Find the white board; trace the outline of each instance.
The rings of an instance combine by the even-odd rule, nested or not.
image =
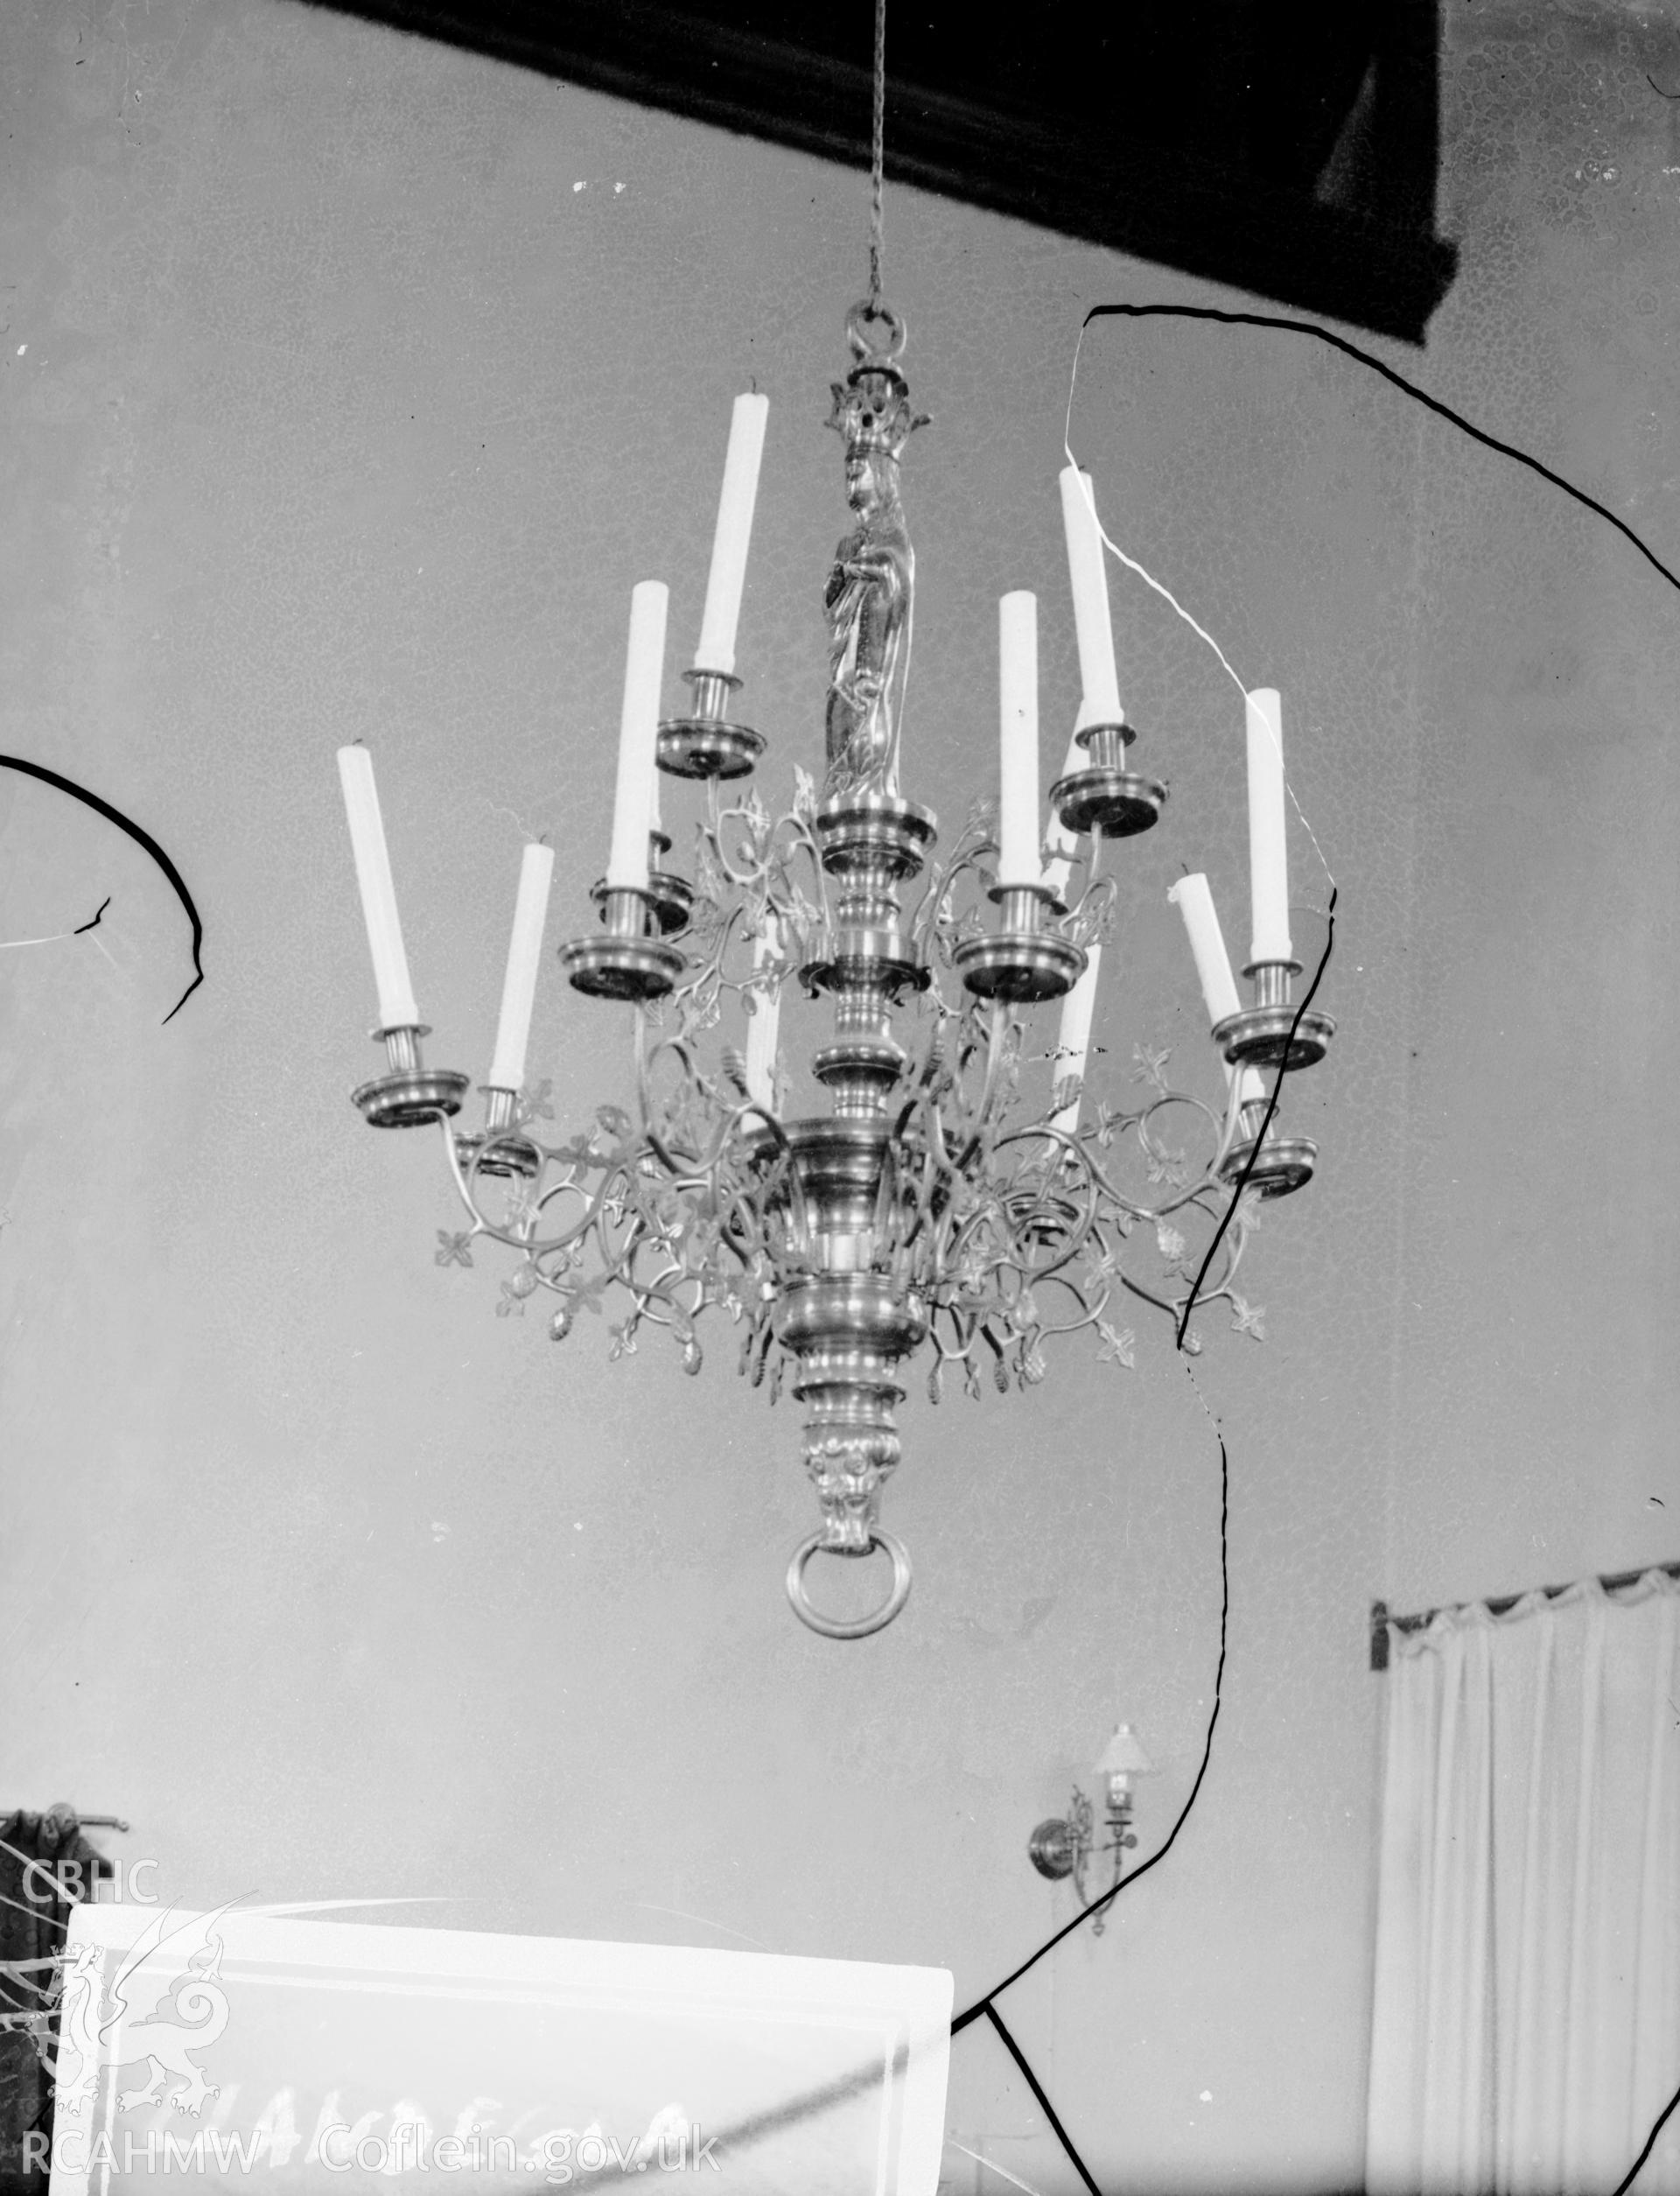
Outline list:
[[[178,2179],[255,2196],[450,2196],[561,2187],[712,2187],[732,2196],[934,2196],[942,2136],[953,1984],[944,1970],[726,1952],[308,1920],[236,1907],[207,1915],[108,1904],[75,1908],[67,1937],[50,2196],[160,2196]]]

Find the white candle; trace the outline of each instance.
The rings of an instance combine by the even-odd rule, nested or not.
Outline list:
[[[517,1092],[524,1080],[526,1057],[554,864],[554,850],[546,845],[532,843],[524,846],[493,1059],[487,1080],[492,1087]]]
[[[1240,1011],[1241,1003],[1220,924],[1205,874],[1199,873],[1180,878],[1169,888],[1168,901],[1180,908],[1200,983],[1210,1024],[1214,1025]]]
[[[730,674],[734,670],[736,640],[769,403],[762,394],[743,393],[735,399],[700,636],[694,668]]]
[[[1037,628],[1035,596],[1029,592],[1016,591],[1002,596],[999,605],[1000,776],[1000,840],[998,883],[1008,888],[1040,883]]]
[[[1267,1094],[1264,1078],[1258,1070],[1251,1065],[1245,1065],[1239,1069],[1235,1063],[1226,1063],[1228,1088],[1241,1075],[1239,1103],[1244,1105],[1256,1101],[1264,1103]]]
[[[1079,726],[1121,723],[1124,719],[1118,691],[1105,563],[1089,476],[1071,465],[1060,472],[1060,490],[1082,690]]]
[[[648,878],[649,835],[654,806],[657,731],[663,667],[668,593],[662,582],[643,581],[633,592],[620,732],[612,842],[606,881],[609,888],[646,890]]]
[[[1068,829],[1053,810],[1046,822],[1044,838],[1044,850],[1050,857],[1042,872],[1041,882],[1060,901],[1064,901],[1073,859],[1078,848],[1078,834]],[[1059,777],[1066,779],[1088,765],[1087,751],[1080,745],[1076,733],[1070,737],[1067,754]]]
[[[1053,1072],[1053,1089],[1072,1077],[1082,1079],[1087,1072],[1092,1024],[1102,952],[1100,943],[1088,946],[1086,969],[1073,988],[1063,997]],[[1077,1096],[1054,1116],[1054,1125],[1070,1135],[1077,1131],[1082,1101]]]
[[[1285,796],[1280,696],[1277,690],[1260,689],[1247,696],[1247,744],[1253,936],[1250,959],[1255,963],[1293,960],[1289,923]]]
[[[380,1028],[419,1028],[420,1017],[410,984],[371,757],[365,746],[349,745],[338,749],[338,762],[378,995]]]
[[[760,989],[753,993],[753,1011],[748,1021],[745,1077],[750,1098],[767,1111],[773,1110],[779,1041],[780,1000],[779,985],[773,989]],[[780,925],[775,915],[766,913],[764,930],[753,941],[753,967],[758,971],[780,953]]]

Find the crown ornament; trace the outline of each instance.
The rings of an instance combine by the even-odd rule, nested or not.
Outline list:
[[[848,455],[886,455],[896,460],[912,431],[930,423],[930,416],[915,411],[909,399],[907,383],[898,365],[907,333],[903,319],[881,300],[867,299],[852,305],[847,316],[846,335],[856,362],[844,382],[831,382],[832,410],[826,424],[844,435]]]

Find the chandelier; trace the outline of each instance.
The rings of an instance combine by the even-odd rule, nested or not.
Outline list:
[[[878,215],[871,295],[847,316],[850,369],[831,389],[851,516],[824,589],[830,643],[821,781],[794,765],[791,806],[774,816],[752,784],[767,742],[737,714],[736,639],[768,403],[756,393],[736,399],[689,706],[662,721],[668,589],[645,581],[632,596],[612,839],[595,928],[559,951],[571,986],[630,1014],[637,1115],[607,1105],[566,1142],[542,1140],[547,1085],[525,1091],[526,1054],[554,857],[546,845],[525,847],[497,1036],[478,1127],[457,1128],[469,1077],[424,1063],[369,754],[358,744],[338,755],[376,979],[387,1071],[353,1093],[374,1127],[437,1124],[466,1227],[439,1232],[438,1263],[468,1265],[481,1238],[512,1253],[498,1310],[546,1301],[557,1341],[584,1308],[623,1308],[609,1334],[614,1359],[660,1329],[698,1374],[706,1315],[728,1323],[744,1375],[803,1407],[803,1451],[822,1521],[792,1554],[785,1587],[798,1617],[829,1638],[862,1638],[893,1620],[911,1589],[908,1555],[878,1516],[910,1362],[925,1358],[928,1394],[1038,1385],[1051,1338],[1089,1329],[1104,1361],[1133,1364],[1128,1301],[1166,1315],[1192,1351],[1191,1308],[1227,1302],[1236,1328],[1259,1336],[1262,1315],[1234,1287],[1259,1206],[1311,1179],[1317,1147],[1276,1129],[1276,1077],[1321,1059],[1334,1024],[1292,1001],[1280,700],[1270,689],[1247,697],[1253,939],[1242,1006],[1205,876],[1173,885],[1225,1076],[1219,1105],[1169,1087],[1164,1053],[1140,1045],[1132,1084],[1101,1096],[1087,1087],[1093,1013],[1116,895],[1107,848],[1155,825],[1165,786],[1135,767],[1116,676],[1102,536],[1090,479],[1070,464],[1060,483],[1082,692],[1068,757],[1040,810],[1036,598],[1012,592],[999,604],[999,801],[976,803],[941,859],[935,814],[900,791],[900,736],[915,575],[899,476],[916,413],[902,368],[906,326],[880,297]],[[828,1110],[792,1113],[780,1014],[788,984],[832,1006],[832,1035],[808,1061]],[[863,1616],[827,1615],[808,1598],[806,1568],[817,1553],[857,1559],[882,1551],[892,1564],[886,1596]],[[658,800],[661,780],[699,789],[690,855],[676,866]],[[1032,1011],[1056,1004],[1054,1044],[1032,1040]]]

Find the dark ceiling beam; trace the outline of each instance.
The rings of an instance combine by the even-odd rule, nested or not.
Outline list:
[[[1014,16],[1014,46],[987,36],[975,13],[923,3],[890,33],[886,167],[890,179],[966,201],[1079,240],[1415,343],[1452,282],[1457,252],[1433,230],[1438,123],[1437,0],[1159,0],[1154,7],[1107,10],[1107,26],[1085,0],[1046,0]],[[867,167],[871,90],[868,7],[666,5],[656,0],[312,0],[319,4],[852,167]]]

